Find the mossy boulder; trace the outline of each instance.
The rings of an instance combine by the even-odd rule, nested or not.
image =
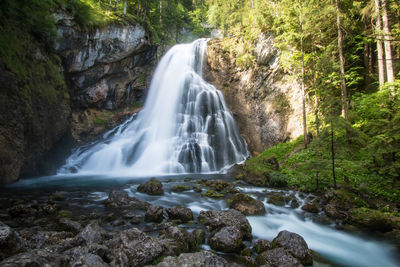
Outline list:
[[[177,206],[173,207],[166,209],[166,211],[170,219],[173,219],[180,220],[183,222],[187,222],[193,220],[193,214],[190,208],[189,208]]]
[[[386,232],[390,231],[394,229],[400,229],[400,217],[399,217],[387,212],[383,212],[367,208],[355,208],[350,211],[350,215],[349,222],[366,228],[372,230],[382,232]]]
[[[139,185],[139,186],[137,189],[138,192],[145,193],[149,195],[161,195],[164,193],[163,186],[161,182],[155,178],[151,178],[150,180],[143,184]]]
[[[272,243],[269,241],[264,239],[261,239],[257,240],[253,247],[253,250],[258,254],[259,254],[267,250],[269,250],[273,248]]]
[[[262,215],[266,213],[266,211],[264,205],[261,201],[255,199],[247,195],[243,194],[238,194],[234,196],[234,197],[230,202],[229,204],[230,208],[236,209],[237,210],[246,215]]]
[[[173,192],[182,192],[190,190],[190,187],[186,185],[175,185],[177,186],[173,186],[171,190]]]
[[[309,202],[307,203],[301,207],[302,210],[312,213],[317,213],[319,212],[319,208],[317,204],[313,202]]]
[[[217,198],[224,198],[225,196],[224,194],[218,193],[211,189],[205,192],[203,192],[200,194],[204,197]]]
[[[241,248],[242,244],[242,239],[243,237],[241,231],[235,226],[227,226],[229,227],[224,227],[217,232],[210,240],[209,243],[211,248],[217,251],[226,252],[239,252]]]

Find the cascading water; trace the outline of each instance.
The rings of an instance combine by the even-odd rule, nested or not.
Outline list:
[[[149,175],[173,173],[200,173],[219,172],[236,163],[244,161],[249,155],[245,141],[239,134],[234,119],[225,102],[222,93],[202,79],[203,60],[207,45],[207,39],[199,39],[190,44],[182,44],[172,47],[161,60],[155,72],[143,110],[135,118],[131,118],[120,126],[106,134],[104,140],[92,146],[79,149],[72,154],[59,172],[64,173],[75,172],[86,173],[125,173],[129,175]]]

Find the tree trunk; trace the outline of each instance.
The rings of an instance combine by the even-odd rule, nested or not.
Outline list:
[[[118,10],[119,1],[120,0],[116,0],[116,7]]]
[[[393,64],[391,47],[390,32],[387,10],[386,0],[381,0],[382,2],[382,17],[384,34],[384,38],[385,56],[386,68],[387,80],[390,84],[394,82],[394,77]]]
[[[347,121],[348,119],[348,103],[347,92],[345,76],[345,59],[343,53],[343,37],[341,27],[340,11],[339,4],[339,0],[335,0],[336,6],[337,18],[338,40],[338,45],[340,61],[341,82],[342,108],[342,115]]]
[[[334,143],[334,131],[333,122],[333,118],[331,118],[331,153],[332,169],[332,173],[334,185],[334,188],[338,187],[337,186],[336,182],[335,167],[335,160]],[[333,117],[333,114],[332,115]]]
[[[145,19],[147,15],[148,1],[149,0],[145,0],[145,5],[144,10],[143,14],[144,12],[143,16],[143,19]]]
[[[364,79],[364,83],[366,88],[370,85],[371,81],[372,66],[371,65],[371,44],[368,42],[367,41],[364,45],[364,64],[365,70]],[[369,29],[367,20],[364,19],[363,21],[364,27],[364,31],[366,35],[369,33]]]
[[[304,60],[303,37],[303,32],[302,11],[302,4],[301,0],[299,0],[299,14],[300,32],[301,36],[300,40],[301,58],[301,77],[302,97],[302,101],[303,121],[303,125],[304,143],[304,147],[307,148],[308,142],[307,126],[306,117],[306,109],[305,100],[306,96],[305,91],[304,77],[305,79]]]
[[[127,0],[124,0],[124,7],[123,14],[126,15],[127,9]]]
[[[377,51],[378,55],[377,58],[378,66],[379,80],[379,84],[382,85],[385,83],[385,78],[384,61],[383,50],[382,41],[380,40],[382,28],[381,24],[380,7],[380,0],[375,0],[375,4],[376,22],[376,31],[377,39],[376,37],[377,43]]]

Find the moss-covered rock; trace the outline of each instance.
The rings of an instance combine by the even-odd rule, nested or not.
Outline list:
[[[382,232],[386,232],[390,231],[394,229],[400,229],[400,217],[399,217],[387,212],[383,212],[376,210],[365,208],[355,208],[350,211],[350,215],[349,222],[353,223],[372,230]]]
[[[214,190],[211,189],[205,192],[203,192],[200,194],[204,197],[217,198],[224,198],[225,196],[225,195],[214,191]]]
[[[151,195],[162,195],[164,192],[162,184],[160,181],[153,177],[148,181],[145,183],[138,186],[137,191],[143,193],[145,193]]]
[[[264,205],[261,201],[255,199],[247,195],[243,194],[236,194],[229,204],[229,207],[237,210],[241,212],[246,215],[261,215],[265,214],[266,211]]]
[[[186,185],[175,185],[177,186],[173,186],[171,190],[173,192],[182,192],[190,190],[190,187]]]

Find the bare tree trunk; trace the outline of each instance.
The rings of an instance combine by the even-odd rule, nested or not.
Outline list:
[[[116,7],[118,10],[119,1],[120,0],[116,0]]]
[[[379,84],[382,85],[385,83],[385,72],[383,50],[382,41],[380,40],[380,36],[382,28],[381,24],[380,7],[380,0],[375,0],[376,23],[377,47],[377,51],[378,55],[377,58],[378,66],[379,80]]]
[[[343,53],[343,37],[341,27],[340,13],[339,4],[339,0],[335,0],[336,5],[337,19],[338,39],[338,43],[340,62],[341,79],[342,99],[342,115],[347,121],[348,119],[348,103],[347,92],[345,76],[345,59]]]
[[[334,184],[334,188],[337,188],[336,178],[335,169],[335,159],[334,142],[334,131],[333,122],[333,118],[331,118],[331,153],[332,171],[332,175]],[[333,117],[333,114],[332,115]]]
[[[162,24],[162,0],[160,0],[159,4],[160,6],[160,15],[159,13],[160,27]]]
[[[385,55],[386,67],[387,81],[390,83],[394,82],[394,77],[393,64],[391,47],[390,34],[389,23],[388,19],[387,10],[386,0],[381,0],[382,2],[382,16],[384,35],[384,39]]]
[[[124,0],[124,7],[123,14],[126,15],[127,9],[127,0]]]
[[[302,101],[303,121],[303,125],[304,143],[304,147],[307,148],[308,142],[307,126],[306,115],[306,109],[305,100],[306,96],[305,91],[304,77],[305,79],[304,60],[303,37],[302,35],[303,33],[302,9],[302,4],[301,0],[299,0],[299,16],[300,30],[301,36],[300,40],[301,58],[301,77],[302,97]]]
[[[144,11],[143,18],[146,18],[147,14],[148,2],[148,0],[145,0],[145,6]]]

